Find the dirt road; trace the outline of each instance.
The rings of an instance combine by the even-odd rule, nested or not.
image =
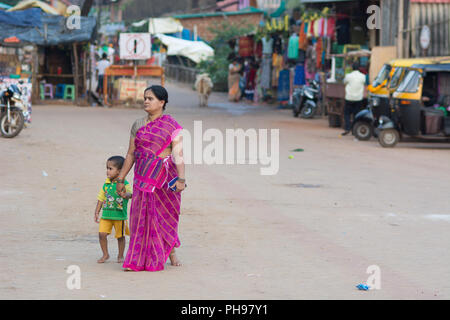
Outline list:
[[[126,153],[130,128],[134,120],[145,115],[141,109],[55,106],[33,106],[33,124],[13,140],[0,139],[1,184],[0,189],[0,230],[2,245],[0,249],[0,298],[5,299],[449,299],[450,227],[449,191],[450,187],[450,145],[411,142],[398,145],[395,149],[384,149],[374,140],[365,143],[354,141],[352,137],[339,137],[341,130],[328,128],[326,119],[303,120],[292,118],[290,110],[279,110],[272,107],[249,107],[227,104],[224,94],[213,94],[210,108],[198,109],[196,95],[190,88],[168,84],[169,104],[167,110],[187,129],[193,131],[195,120],[202,120],[203,129],[252,128],[280,129],[279,170],[277,175],[265,176],[260,174],[261,165],[212,165],[200,164],[187,166],[187,189],[183,195],[179,231],[182,245],[177,251],[183,267],[167,266],[164,271],[153,273],[125,273],[114,259],[117,254],[117,243],[113,236],[109,236],[110,261],[102,265],[95,262],[101,255],[98,240],[98,226],[93,220],[97,193],[105,178],[105,161],[109,156]],[[360,292],[355,286],[369,279],[368,266],[379,268],[381,289]],[[69,290],[65,284],[70,275],[66,271],[73,264],[81,270],[81,289]],[[301,147],[303,152],[290,152]]]

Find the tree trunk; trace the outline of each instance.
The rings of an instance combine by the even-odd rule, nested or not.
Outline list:
[[[81,10],[81,16],[88,16],[89,12],[92,7],[94,0],[85,0],[83,6]]]

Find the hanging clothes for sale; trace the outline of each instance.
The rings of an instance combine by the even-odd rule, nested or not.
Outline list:
[[[324,18],[323,20],[322,31],[322,35],[320,36],[324,37],[327,37],[328,20],[328,19],[329,18]]]
[[[320,35],[320,19],[318,19],[314,21],[314,37],[318,38]]]
[[[283,69],[283,59],[282,55],[275,53],[273,53],[272,62],[272,68],[273,66],[272,75],[272,85],[273,87],[277,87],[278,85],[278,79],[280,71]]]
[[[320,69],[322,65],[322,57],[323,43],[322,38],[319,38],[316,44],[316,64],[317,69]]]
[[[273,52],[273,43],[274,41],[272,37],[267,36],[262,39],[262,52],[263,56],[265,54],[271,55]]]
[[[336,20],[334,17],[333,17],[331,17],[327,19],[327,27],[326,32],[327,32],[326,36],[330,38],[330,39],[334,41],[335,39]]]
[[[294,84],[294,85],[298,86],[305,85],[305,69],[304,65],[299,64],[295,67]]]
[[[314,21],[310,21],[308,24],[308,28],[307,37],[310,38],[308,37],[313,37],[314,35]]]
[[[307,36],[305,30],[305,22],[303,22],[300,28],[299,35],[299,49],[306,51],[307,47]]]
[[[260,85],[262,89],[269,89],[271,86],[271,82],[272,62],[272,55],[267,54],[263,54],[262,61],[260,79]]]
[[[279,71],[278,89],[277,92],[277,100],[281,102],[282,101],[288,101],[290,96],[290,71],[286,69]]]
[[[324,29],[325,21],[326,19],[322,17],[322,18],[319,19],[319,28],[318,37],[322,37],[326,36],[324,34]]]
[[[313,45],[311,44],[310,44],[307,49],[306,54],[306,58],[305,67],[306,65],[305,71],[305,75],[306,79],[313,79],[316,71],[316,51]]]
[[[239,38],[239,56],[244,57],[249,57],[254,55],[253,49],[254,47],[253,38],[249,36],[247,36]]]
[[[289,37],[288,48],[288,58],[290,59],[297,60],[299,55],[299,36],[295,33],[291,35],[290,39]]]

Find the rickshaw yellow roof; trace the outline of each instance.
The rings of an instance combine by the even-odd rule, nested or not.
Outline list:
[[[450,63],[450,57],[428,57],[424,58],[420,58],[402,59],[394,59],[387,63],[394,67],[410,67],[415,64],[427,64],[446,63]]]
[[[415,64],[431,64],[434,62],[433,61],[429,59],[419,58],[416,58],[412,59],[395,59],[390,61],[389,64],[394,67],[409,67]]]

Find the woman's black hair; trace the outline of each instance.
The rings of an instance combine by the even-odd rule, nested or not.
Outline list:
[[[161,101],[165,101],[163,108],[164,111],[166,107],[166,105],[168,102],[168,94],[167,90],[163,87],[159,85],[153,85],[145,89],[144,93],[150,90],[154,94],[157,99]]]
[[[111,161],[117,169],[121,170],[124,163],[125,159],[121,156],[112,156],[107,160],[108,162]]]

